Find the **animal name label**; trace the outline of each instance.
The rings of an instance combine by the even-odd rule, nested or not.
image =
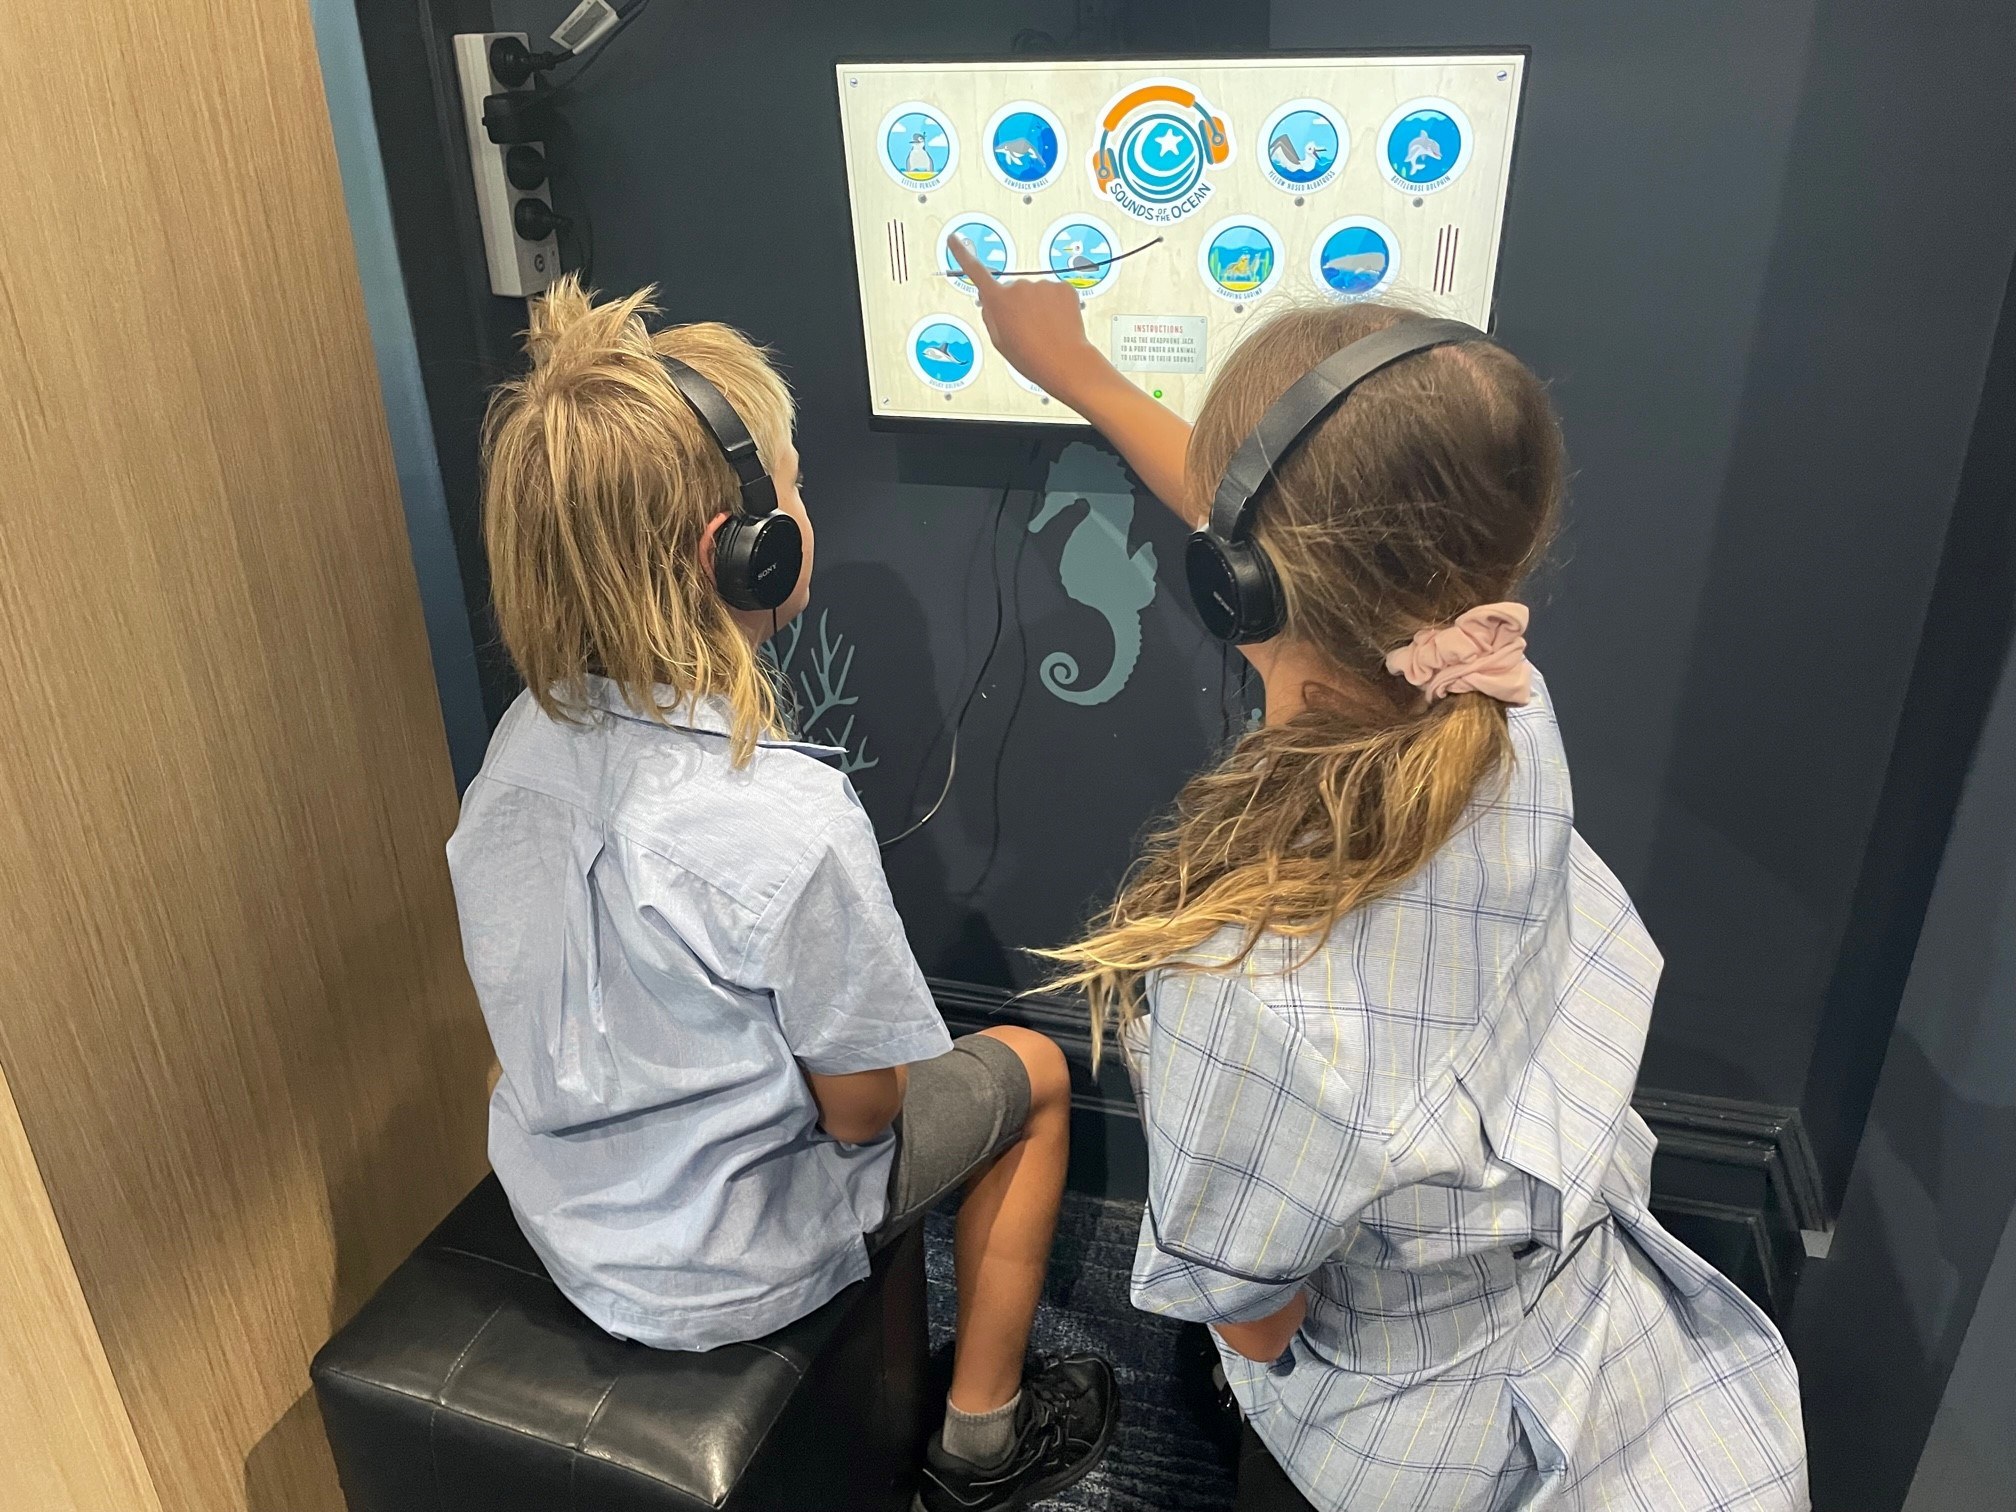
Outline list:
[[[1209,321],[1201,316],[1172,316],[1115,315],[1112,321],[1111,358],[1119,371],[1170,374],[1200,374],[1205,372]]]

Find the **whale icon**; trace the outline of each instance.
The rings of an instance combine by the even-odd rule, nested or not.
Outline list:
[[[1341,255],[1326,260],[1322,265],[1325,273],[1350,274],[1379,274],[1385,269],[1388,259],[1384,252],[1374,250]]]
[[[1019,137],[1009,141],[996,144],[994,150],[1006,167],[1019,167],[1028,162],[1040,162],[1042,158],[1041,150],[1026,137]]]

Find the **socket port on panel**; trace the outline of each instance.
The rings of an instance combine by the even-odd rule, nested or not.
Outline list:
[[[505,156],[506,177],[512,186],[522,191],[536,190],[547,181],[549,174],[547,160],[538,148],[521,142],[510,147]]]

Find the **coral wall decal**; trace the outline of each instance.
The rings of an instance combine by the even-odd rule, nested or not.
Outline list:
[[[828,611],[820,611],[816,645],[806,647],[805,665],[797,665],[805,628],[802,615],[769,641],[765,648],[786,687],[795,706],[797,731],[806,739],[843,749],[841,769],[849,774],[876,767],[880,759],[867,755],[867,737],[854,737],[855,716],[850,712],[836,727],[834,717],[858,704],[859,695],[845,692],[856,651],[843,634],[829,630]]]

